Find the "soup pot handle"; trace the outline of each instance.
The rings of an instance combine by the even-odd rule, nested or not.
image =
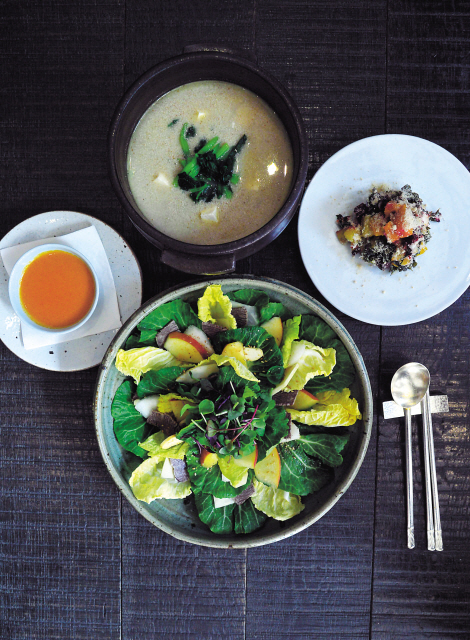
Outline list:
[[[235,56],[239,57],[243,57],[248,59],[257,64],[257,58],[252,52],[234,48],[224,46],[220,46],[212,44],[200,43],[202,44],[196,44],[188,45],[183,48],[183,53],[185,54],[203,52],[217,52],[224,53]]]
[[[235,255],[231,254],[218,256],[207,256],[187,255],[175,251],[163,250],[161,254],[161,261],[165,264],[178,270],[187,273],[198,275],[219,275],[233,272],[235,269]]]

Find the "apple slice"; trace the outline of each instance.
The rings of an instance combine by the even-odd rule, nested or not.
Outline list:
[[[168,449],[179,444],[183,444],[181,443],[185,442],[179,439],[174,435],[172,435],[163,440],[160,445],[162,449]]]
[[[270,335],[274,337],[277,345],[279,347],[282,341],[283,333],[283,326],[281,318],[276,315],[269,320],[260,325],[265,329]]]
[[[193,338],[197,342],[198,342],[207,353],[209,355],[213,354],[214,350],[209,338],[203,331],[194,325],[189,325],[185,331],[184,334],[189,336]]]
[[[183,333],[175,331],[169,334],[164,344],[164,348],[177,359],[184,362],[199,363],[209,355],[204,347],[192,337]]]
[[[209,451],[203,448],[199,459],[200,464],[206,468],[210,468],[217,464],[218,458],[217,454]]]
[[[180,400],[176,399],[174,400],[170,400],[171,409],[178,423],[181,424],[186,422],[186,418],[188,414],[187,409],[182,415],[181,411],[185,404],[191,404]]]
[[[214,508],[220,508],[228,506],[235,503],[235,499],[234,497],[228,498],[216,498],[214,495],[213,499],[214,503]]]
[[[210,362],[208,363],[202,364],[187,370],[187,371],[176,379],[176,382],[182,382],[190,384],[195,382],[197,380],[205,379],[214,374],[218,372],[219,368],[215,362]]]
[[[292,404],[292,408],[296,410],[307,410],[311,408],[318,402],[318,398],[309,392],[302,388],[298,393],[293,405]]]
[[[246,361],[255,361],[259,359],[264,355],[262,349],[250,347],[246,347],[240,342],[234,342],[232,343],[228,343],[224,348],[221,355],[235,358],[241,362],[242,364],[246,364]]]
[[[239,466],[245,468],[254,469],[257,461],[258,455],[258,448],[255,442],[255,450],[251,454],[244,456],[240,458],[234,458],[234,463]]]
[[[157,410],[158,405],[159,395],[151,395],[142,399],[138,399],[134,400],[134,405],[138,412],[146,419],[149,417],[153,410]]]
[[[279,484],[281,472],[281,462],[279,454],[275,447],[266,458],[256,464],[254,470],[256,478],[265,485],[275,488],[277,488]]]

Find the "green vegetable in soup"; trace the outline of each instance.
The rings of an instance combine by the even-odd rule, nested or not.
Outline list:
[[[230,200],[233,196],[232,185],[238,184],[239,176],[234,171],[236,156],[241,150],[247,141],[247,136],[243,135],[233,148],[227,143],[219,143],[218,135],[207,141],[202,139],[196,147],[191,158],[187,138],[195,136],[196,130],[186,122],[182,127],[179,138],[184,158],[179,160],[183,170],[176,177],[173,184],[183,190],[188,191],[189,195],[194,202],[211,202],[216,196],[219,200],[223,196]]]

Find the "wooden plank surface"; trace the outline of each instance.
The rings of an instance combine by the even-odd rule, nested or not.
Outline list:
[[[215,640],[223,637],[238,640],[245,639],[245,589],[246,555],[244,550],[214,550],[183,543],[157,530],[144,520],[130,507],[123,505],[122,600],[122,628],[123,638],[135,639],[157,637],[163,640]],[[127,0],[126,23],[125,80],[127,86],[147,69],[169,57],[181,54],[184,46],[194,43],[210,43],[250,50],[252,45],[254,4],[250,2],[234,3],[211,1],[160,3],[138,0]],[[160,263],[156,258],[156,250],[133,230],[133,244],[136,248],[145,275],[145,296],[149,297],[171,286],[189,280],[191,276],[180,274]]]
[[[385,38],[386,23],[383,3],[371,7],[369,2],[336,3],[335,7],[325,2],[291,2],[286,16],[285,6],[260,1],[257,6],[256,47],[259,63],[279,79],[292,93],[306,122],[311,156],[309,177],[338,149],[358,139],[384,132]],[[283,542],[248,551],[247,576],[247,640],[267,640],[280,636],[294,640],[327,639],[349,640],[368,637],[374,512],[375,428],[366,459],[354,483],[333,509],[310,528]],[[380,329],[348,318],[329,305],[315,288],[304,269],[298,251],[296,217],[284,233],[263,251],[251,257],[251,266],[254,273],[276,277],[302,289],[327,306],[345,325],[364,356],[371,380],[372,388],[376,389]]]
[[[120,497],[103,464],[96,442],[91,408],[96,370],[62,374],[40,370],[21,361],[1,344],[0,357],[1,433],[0,459],[1,497],[0,508],[0,637],[4,640],[114,639],[120,637]],[[16,224],[39,212],[60,209],[80,210],[108,220],[111,189],[106,173],[105,139],[112,106],[122,92],[122,23],[125,8],[121,2],[95,3],[82,0],[70,4],[48,1],[40,3],[2,3],[1,105],[2,177],[0,184],[2,211],[0,218],[1,237]]]
[[[299,287],[330,308],[349,331],[363,355],[370,374],[376,408],[389,396],[391,374],[405,361],[416,359],[427,365],[433,377],[432,392],[449,394],[451,413],[434,419],[445,551],[434,555],[424,550],[424,518],[419,440],[415,438],[417,551],[405,550],[402,430],[400,421],[378,421],[364,465],[349,491],[321,521],[289,540],[249,551],[212,550],[181,543],[151,526],[121,498],[101,460],[94,434],[91,406],[96,370],[61,375],[30,367],[0,345],[0,392],[2,401],[0,429],[0,638],[15,640],[93,639],[232,640],[327,640],[461,639],[470,637],[469,550],[469,444],[468,429],[470,296],[468,292],[449,309],[430,320],[407,327],[381,329],[341,315],[318,294],[300,260],[295,218],[283,234],[263,251],[238,263],[236,272],[270,276]],[[106,139],[109,120],[124,89],[149,67],[180,52],[187,43],[211,42],[255,53],[261,66],[278,78],[293,95],[305,120],[310,146],[309,179],[332,154],[354,140],[388,131],[418,135],[443,145],[470,167],[470,112],[468,105],[470,10],[469,0],[372,0],[290,0],[286,2],[258,0],[163,3],[137,0],[79,0],[73,4],[61,0],[5,2],[1,13],[0,48],[2,173],[0,231],[2,236],[19,222],[43,210],[71,209],[97,216],[121,232],[137,254],[144,273],[144,299],[191,278],[160,264],[156,250],[131,226],[106,177]]]
[[[444,544],[443,553],[427,551],[423,485],[422,420],[414,421],[415,530],[416,550],[406,549],[405,520],[403,421],[380,419],[373,589],[372,636],[374,640],[400,640],[404,638],[447,640],[470,638],[469,576],[470,556],[468,540],[470,439],[468,433],[469,343],[470,296],[468,290],[453,306],[431,319],[407,327],[387,328],[383,330],[380,384],[381,400],[390,400],[390,381],[396,369],[408,361],[422,362],[431,372],[431,393],[449,395],[449,414],[433,416],[437,470]],[[389,0],[387,131],[424,137],[447,148],[470,167],[470,148],[468,95],[470,2],[419,2]],[[441,207],[445,221],[445,202]]]

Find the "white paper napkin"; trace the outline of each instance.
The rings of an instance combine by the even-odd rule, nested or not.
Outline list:
[[[61,236],[37,240],[0,250],[1,255],[6,271],[10,274],[15,264],[22,255],[35,246],[52,243],[65,245],[75,249],[87,258],[94,267],[99,283],[100,292],[97,306],[91,318],[83,325],[74,331],[61,335],[50,333],[30,326],[25,323],[21,323],[22,338],[25,349],[32,349],[45,346],[53,345],[104,332],[121,327],[121,320],[114,282],[108,259],[99,235],[95,227],[91,226],[75,232]]]

